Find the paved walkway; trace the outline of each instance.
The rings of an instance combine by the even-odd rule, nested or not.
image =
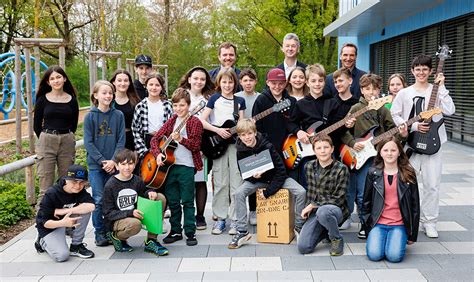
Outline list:
[[[97,255],[94,259],[86,260],[75,258],[60,264],[52,262],[47,254],[37,254],[32,246],[37,233],[33,226],[0,248],[0,281],[68,281],[72,280],[91,281],[208,281],[212,280],[269,281],[285,280],[292,281],[348,280],[355,281],[401,280],[428,281],[473,281],[474,251],[474,199],[473,195],[474,179],[474,149],[454,143],[447,143],[443,155],[443,172],[440,205],[439,239],[430,239],[420,232],[417,243],[407,248],[407,254],[403,262],[396,264],[385,262],[370,262],[365,255],[365,242],[356,238],[357,224],[353,224],[352,228],[344,232],[345,246],[345,254],[340,257],[330,257],[328,253],[329,245],[318,246],[315,253],[303,256],[298,253],[294,242],[288,245],[268,244],[258,244],[253,237],[250,244],[236,250],[226,249],[231,237],[225,234],[219,236],[211,235],[210,230],[198,231],[197,237],[200,245],[189,247],[182,241],[169,245],[170,255],[166,257],[157,257],[143,252],[144,232],[130,240],[131,245],[137,248],[133,253],[115,253],[112,246],[101,248],[95,247],[93,240],[93,232],[90,226],[85,241]],[[212,224],[210,214],[210,201],[207,210],[208,224]]]

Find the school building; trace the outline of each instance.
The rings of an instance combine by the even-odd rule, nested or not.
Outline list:
[[[449,138],[453,141],[461,142],[470,145],[474,145],[474,1],[458,0],[339,0],[339,18],[324,29],[324,36],[338,37],[339,51],[342,45],[347,42],[354,42],[358,47],[357,68],[378,74],[383,78],[384,84],[383,93],[388,92],[387,80],[390,75],[397,72],[403,73],[408,79],[409,84],[415,83],[410,71],[410,65],[414,56],[422,53],[433,56],[435,70],[438,62],[436,55],[439,46],[447,44],[452,51],[451,58],[446,59],[443,71],[446,77],[446,86],[455,103],[456,111],[454,115],[444,118]]]

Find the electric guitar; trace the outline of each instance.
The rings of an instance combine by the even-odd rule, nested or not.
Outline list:
[[[233,120],[227,120],[218,128],[229,128],[229,133],[232,134],[232,137],[225,139],[216,133],[212,131],[208,130],[204,130],[202,138],[201,150],[206,157],[210,159],[216,159],[220,157],[225,153],[227,149],[229,144],[235,143],[236,127],[236,122]],[[274,112],[280,112],[285,111],[289,109],[291,105],[291,101],[288,99],[284,99],[279,102],[275,104],[270,108],[252,117],[256,121],[257,121],[269,115]]]
[[[440,136],[438,131],[439,127],[443,124],[444,120],[443,117],[437,121],[433,121],[430,117],[429,119],[422,120],[430,124],[429,131],[425,133],[422,133],[418,131],[415,131],[410,134],[408,138],[408,145],[416,152],[422,154],[430,155],[434,154],[438,152],[441,146]],[[439,58],[439,62],[437,68],[436,75],[442,71],[445,59],[450,57],[448,54],[452,52],[447,45],[443,45],[440,50],[437,54]],[[438,92],[439,84],[434,82],[427,110],[433,109],[435,105],[438,98]],[[422,100],[418,99],[415,105],[415,113],[422,111]]]
[[[324,122],[318,121],[312,124],[307,131],[309,135],[309,144],[304,143],[299,140],[296,135],[290,134],[283,143],[283,150],[284,163],[287,168],[292,169],[297,167],[302,159],[306,157],[315,155],[312,145],[316,137],[329,134],[332,132],[345,125],[346,121],[352,118],[356,118],[369,110],[377,110],[386,104],[391,102],[394,96],[387,96],[370,101],[367,106],[353,113],[349,113],[345,118],[335,123],[321,131],[316,133],[317,128],[321,126]]]
[[[368,159],[377,155],[377,151],[375,146],[381,141],[395,134],[400,130],[397,126],[393,128],[374,138],[374,132],[378,126],[373,126],[365,136],[357,139],[355,141],[364,144],[364,148],[358,152],[352,148],[347,145],[341,145],[340,152],[341,161],[345,164],[351,169],[359,169],[365,164]],[[411,126],[414,123],[424,119],[428,119],[437,114],[439,114],[443,111],[439,108],[433,108],[433,109],[422,112],[418,115],[406,121],[405,123],[407,127]]]
[[[165,155],[162,166],[158,166],[155,157],[150,150],[144,157],[141,167],[141,175],[144,182],[146,186],[157,189],[161,188],[166,180],[167,174],[169,170],[176,160],[174,154],[178,144],[170,137],[163,136],[159,142],[159,146],[161,153]],[[187,114],[182,121],[172,133],[170,136],[175,133],[179,133],[184,127],[189,119],[203,109],[206,104],[206,102],[202,100],[199,104],[194,107],[192,111]]]

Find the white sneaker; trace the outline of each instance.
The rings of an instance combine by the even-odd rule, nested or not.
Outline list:
[[[435,226],[431,225],[424,225],[424,233],[425,233],[427,237],[432,238],[438,238],[438,233]]]
[[[236,221],[232,221],[230,225],[230,228],[228,232],[229,235],[236,235],[238,233],[237,228],[237,223]]]
[[[170,218],[171,214],[170,210],[168,209],[167,209],[164,214],[164,218]]]
[[[350,216],[348,219],[344,221],[344,222],[339,228],[339,230],[345,230],[350,228],[351,226],[351,221],[352,223]]]
[[[254,226],[258,225],[257,224],[257,220],[256,211],[250,211],[249,214],[249,223]]]

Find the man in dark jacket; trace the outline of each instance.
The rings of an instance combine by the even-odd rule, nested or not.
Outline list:
[[[307,65],[302,62],[297,60],[297,58],[300,48],[300,42],[299,38],[296,34],[292,33],[287,33],[284,38],[281,49],[285,56],[283,63],[282,63],[276,67],[285,71],[285,73],[287,79],[292,70],[299,66],[305,70]]]
[[[352,79],[352,83],[350,87],[350,91],[355,99],[361,98],[361,92],[359,84],[360,79],[366,72],[357,68],[356,66],[357,52],[357,46],[352,43],[346,43],[341,47],[340,58],[340,66],[349,69],[351,74]],[[333,73],[327,76],[324,91],[325,94],[333,95],[331,96],[335,97],[338,93],[334,81]]]
[[[257,132],[255,124],[252,119],[243,119],[238,122],[236,130],[239,137],[236,144],[238,161],[268,150],[272,160],[273,168],[269,170],[257,172],[245,180],[243,184],[237,189],[235,196],[235,207],[237,219],[237,229],[238,233],[234,236],[228,248],[233,249],[238,248],[247,242],[251,237],[247,230],[247,216],[246,197],[255,192],[260,188],[266,188],[258,191],[265,198],[272,196],[281,188],[288,189],[291,194],[295,197],[295,231],[299,233],[303,224],[303,220],[301,216],[301,212],[304,206],[306,198],[306,193],[303,187],[294,180],[288,177],[282,159],[271,143],[266,140],[261,134]]]
[[[211,80],[215,83],[218,73],[223,69],[232,68],[235,72],[238,78],[240,75],[240,70],[235,65],[237,58],[237,48],[233,43],[229,42],[224,42],[219,45],[218,50],[218,58],[220,65],[216,68],[209,70],[209,74],[211,78]],[[242,86],[238,83],[236,92],[239,92],[243,90]]]

